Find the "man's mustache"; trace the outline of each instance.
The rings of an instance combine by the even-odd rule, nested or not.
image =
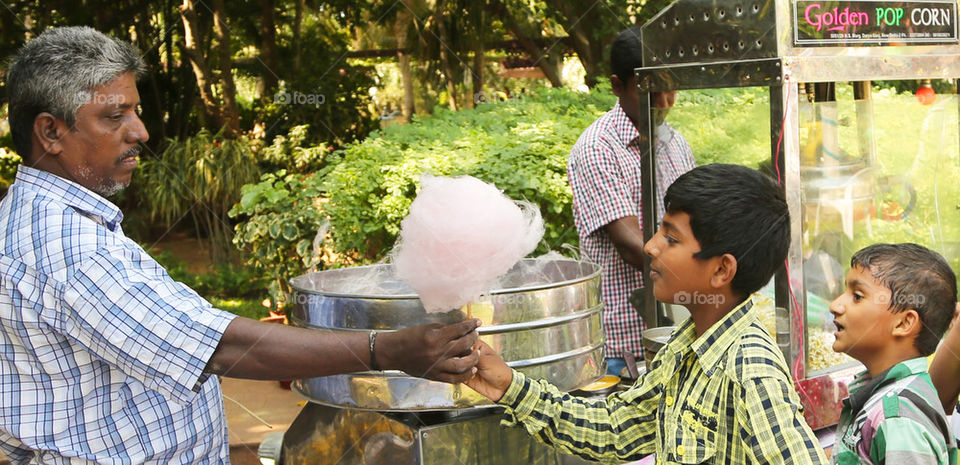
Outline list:
[[[132,148],[125,153],[121,158],[122,159],[139,156],[142,150],[141,146],[137,145]]]

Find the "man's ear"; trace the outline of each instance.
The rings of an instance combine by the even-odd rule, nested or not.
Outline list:
[[[917,311],[914,309],[907,309],[896,314],[898,318],[895,320],[895,324],[892,333],[893,336],[908,337],[914,337],[920,333],[922,326],[922,322]]]
[[[727,253],[718,257],[714,257],[715,265],[711,279],[711,286],[718,289],[730,284],[736,275],[738,264],[736,258],[731,254]]]
[[[60,141],[68,129],[63,122],[51,114],[46,112],[42,112],[35,117],[33,127],[33,134],[34,142],[43,154],[51,154],[56,155],[62,152],[63,149]]]
[[[611,87],[613,92],[615,96],[619,97],[623,94],[625,83],[615,74],[611,74],[610,77]]]

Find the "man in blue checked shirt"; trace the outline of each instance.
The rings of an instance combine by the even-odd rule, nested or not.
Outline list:
[[[145,67],[133,47],[87,27],[50,29],[22,47],[6,73],[10,125],[16,149],[25,160],[0,207],[0,450],[15,463],[229,463],[227,432],[219,382],[211,374],[254,379],[290,379],[383,368],[450,382],[462,382],[472,376],[478,355],[472,350],[478,321],[470,320],[450,326],[421,326],[378,335],[326,333],[257,322],[217,310],[184,285],[177,282],[121,229],[122,212],[106,198],[128,186],[147,132],[140,119],[136,80]]]

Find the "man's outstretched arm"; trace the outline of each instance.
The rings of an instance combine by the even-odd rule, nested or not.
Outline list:
[[[231,377],[255,379],[296,379],[370,370],[369,332],[344,332],[320,331],[260,322],[245,318],[235,318],[226,329],[217,348],[206,367],[205,372]],[[472,319],[446,326],[438,324],[411,327],[392,332],[378,332],[375,344],[375,357],[380,369],[401,370],[411,375],[452,383],[464,382],[472,376],[478,357],[472,347],[477,338],[476,330],[480,320]]]

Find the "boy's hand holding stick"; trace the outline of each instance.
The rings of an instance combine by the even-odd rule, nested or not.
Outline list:
[[[473,348],[479,353],[479,360],[476,367],[477,371],[474,377],[464,383],[468,386],[496,403],[501,399],[512,381],[513,373],[511,369],[495,351],[487,344],[478,340]]]

